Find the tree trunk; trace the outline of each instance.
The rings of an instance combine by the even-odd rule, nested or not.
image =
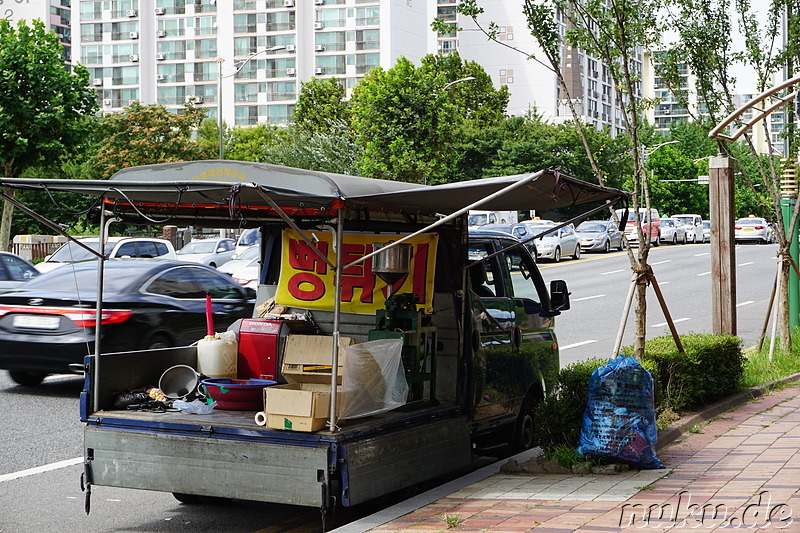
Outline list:
[[[779,295],[779,309],[778,320],[779,336],[780,342],[779,346],[782,351],[790,354],[792,345],[789,310],[789,293],[788,289],[789,285],[789,275],[791,267],[788,261],[782,261],[780,271],[781,280],[779,285],[782,289]]]
[[[647,305],[647,279],[643,276],[639,276],[636,281],[635,300],[635,330],[634,353],[637,359],[642,360],[645,352]]]
[[[2,218],[0,221],[0,250],[5,251],[11,251],[10,242],[11,225],[14,207],[8,200],[4,199],[3,205]],[[15,195],[15,189],[5,188],[4,193],[13,199]]]

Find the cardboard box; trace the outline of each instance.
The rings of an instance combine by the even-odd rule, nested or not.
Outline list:
[[[331,381],[331,360],[333,344],[333,337],[324,335],[288,335],[284,344],[282,373],[288,383],[325,383],[329,385]],[[355,343],[354,339],[347,337],[339,337],[338,378],[337,383],[341,385],[345,347]]]
[[[311,432],[321,430],[328,421],[330,410],[330,399],[333,337],[321,335],[288,335],[284,344],[282,372],[288,384],[264,387],[264,411],[267,416],[267,426],[274,429]],[[340,337],[338,368],[338,384],[337,391],[341,394],[341,382],[345,347],[355,343],[350,337]]]
[[[265,413],[267,417],[267,426],[274,429],[313,432],[322,429],[328,421],[330,409],[330,386],[317,383],[292,383],[283,385],[273,386],[264,388]],[[340,386],[337,390],[341,392]]]

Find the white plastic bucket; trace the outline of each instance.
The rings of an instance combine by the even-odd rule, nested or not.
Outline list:
[[[198,372],[210,378],[229,378],[233,379],[237,378],[237,353],[238,343],[234,340],[207,337],[199,341],[197,345]]]

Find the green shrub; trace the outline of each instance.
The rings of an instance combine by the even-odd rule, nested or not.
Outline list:
[[[650,371],[653,376],[655,385],[655,400],[657,412],[666,408],[683,411],[711,403],[739,390],[744,370],[744,357],[742,351],[742,340],[735,336],[698,333],[680,336],[685,353],[679,353],[671,334],[646,341],[642,365]]]
[[[594,370],[608,361],[604,359],[597,358],[572,364],[560,370],[557,375],[554,391],[538,404],[535,411],[535,444],[547,449],[559,446],[576,447],[578,444],[586,403],[589,381]]]

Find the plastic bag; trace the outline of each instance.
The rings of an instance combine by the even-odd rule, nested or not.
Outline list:
[[[344,349],[345,355],[343,366],[342,388],[339,416],[342,420],[369,416],[394,409],[405,404],[408,396],[408,387],[402,362],[402,339],[383,339],[360,343],[348,346]]]
[[[655,448],[657,436],[653,391],[653,379],[649,372],[643,368],[635,357],[620,355],[594,371],[590,379],[578,453],[623,461],[645,469],[665,468],[656,457]]]
[[[212,413],[217,404],[215,401],[209,404],[199,399],[196,399],[190,402],[182,400],[174,400],[173,407],[184,413],[203,415]]]

